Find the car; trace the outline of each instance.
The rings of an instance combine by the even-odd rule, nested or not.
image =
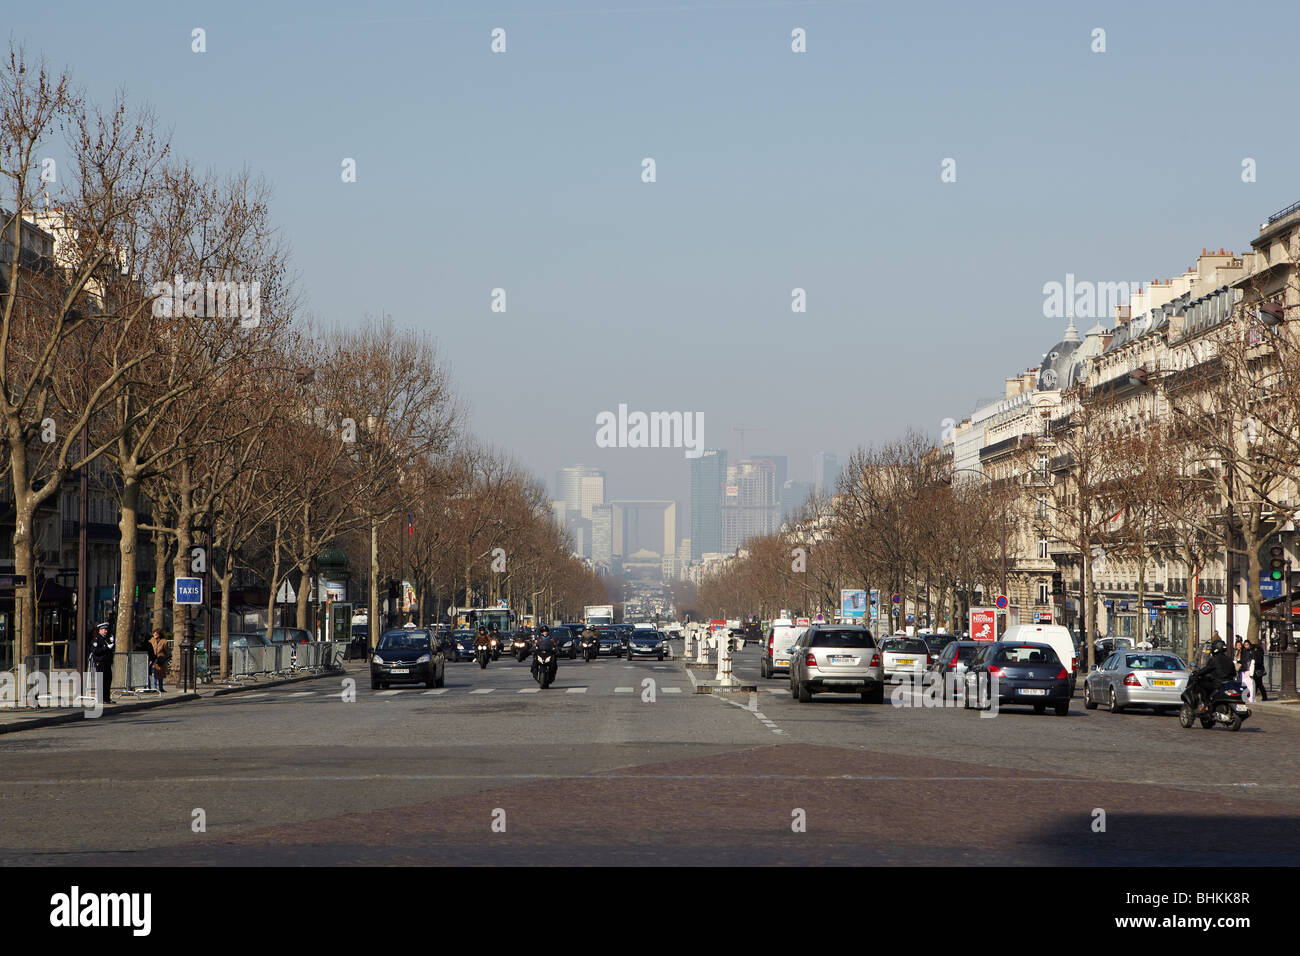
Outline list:
[[[1171,653],[1121,649],[1113,653],[1089,672],[1084,681],[1084,706],[1091,711],[1104,703],[1112,713],[1120,713],[1127,708],[1135,706],[1148,707],[1159,713],[1176,712],[1181,705],[1181,694],[1186,688],[1192,670],[1182,659]]]
[[[1067,716],[1073,691],[1070,675],[1051,644],[1043,642],[999,641],[985,644],[969,663],[964,676],[964,707],[978,706],[986,700],[991,704],[993,682],[996,677],[997,706],[1029,706],[1037,713],[1044,713],[1050,705],[1058,716]]]
[[[604,655],[609,656],[622,657],[624,652],[624,639],[621,631],[615,627],[601,628],[597,650],[598,656]]]
[[[418,628],[401,628],[387,631],[382,635],[371,656],[371,689],[387,688],[391,683],[421,683],[430,688],[445,686],[445,656],[431,631]]]
[[[760,662],[760,674],[765,679],[773,678],[780,671],[788,674],[793,646],[801,634],[806,630],[806,626],[796,626],[792,620],[785,618],[778,618],[771,623]]]
[[[469,661],[475,660],[476,646],[476,632],[470,628],[452,630],[450,634],[454,647],[451,658],[452,662]]]
[[[835,625],[817,624],[808,627],[799,637],[793,648],[790,665],[790,686],[792,697],[802,702],[809,702],[817,692],[858,693],[864,702],[884,703],[884,676],[881,655],[869,629],[860,625]]]
[[[918,678],[924,674],[931,661],[928,646],[923,639],[912,637],[890,637],[881,639],[879,646],[882,658],[882,667],[885,681],[901,680],[904,676]]]
[[[937,657],[947,645],[959,639],[958,635],[947,633],[921,633],[916,636],[926,643],[931,658]]]
[[[577,636],[579,632],[569,625],[557,625],[550,628],[550,637],[555,642],[557,649],[557,656],[564,656],[574,660],[577,655]]]
[[[1052,647],[1058,659],[1070,673],[1071,691],[1076,686],[1079,669],[1079,657],[1071,635],[1068,629],[1060,625],[1040,624],[1010,625],[999,639],[1003,643],[1045,643]]]
[[[1099,663],[1105,660],[1115,653],[1121,651],[1134,649],[1134,639],[1126,637],[1105,637],[1094,641],[1094,661]]]
[[[947,643],[937,656],[933,658],[927,673],[941,688],[943,699],[947,699],[950,686],[955,695],[956,688],[964,686],[964,675],[969,663],[985,644],[979,642],[962,640],[955,640]]]
[[[655,657],[660,661],[664,660],[665,652],[665,638],[659,631],[641,629],[634,632],[627,646],[627,656],[629,660],[635,657]]]

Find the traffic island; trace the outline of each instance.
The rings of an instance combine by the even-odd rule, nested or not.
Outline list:
[[[705,694],[724,695],[757,693],[758,687],[756,683],[749,683],[737,678],[733,678],[731,683],[727,683],[705,676],[710,673],[716,673],[716,666],[710,665],[687,664],[684,668],[696,694]]]

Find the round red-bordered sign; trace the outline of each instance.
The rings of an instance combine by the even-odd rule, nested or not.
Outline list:
[[[1007,609],[1009,602],[1007,596],[1003,595],[999,595],[996,599],[995,604],[998,609]]]
[[[1213,603],[1207,600],[1202,600],[1198,606],[1199,610],[1202,615],[1209,615],[1213,613]]]

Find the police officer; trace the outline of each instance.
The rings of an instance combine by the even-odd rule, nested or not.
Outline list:
[[[100,622],[96,627],[96,632],[91,641],[90,650],[94,668],[101,676],[102,686],[104,690],[104,701],[111,701],[112,671],[113,660],[115,652],[115,637],[111,632],[109,622]]]

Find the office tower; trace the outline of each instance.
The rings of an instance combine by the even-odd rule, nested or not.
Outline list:
[[[691,559],[698,560],[703,553],[718,552],[722,550],[724,485],[727,473],[726,450],[709,450],[691,461]]]

